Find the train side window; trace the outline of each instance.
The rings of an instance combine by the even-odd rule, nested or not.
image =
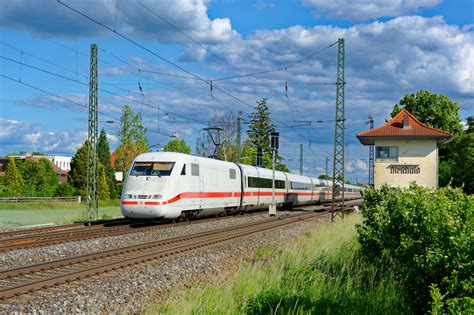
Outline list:
[[[191,163],[191,175],[194,176],[199,176],[199,164],[193,163]]]
[[[229,169],[229,173],[230,179],[236,179],[236,170],[234,169]]]
[[[186,164],[184,164],[181,172],[181,175],[186,175]]]

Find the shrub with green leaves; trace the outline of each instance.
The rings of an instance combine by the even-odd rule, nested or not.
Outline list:
[[[362,208],[364,223],[358,226],[359,239],[363,255],[379,266],[398,271],[398,276],[405,285],[407,298],[412,301],[415,310],[426,312],[474,313],[474,288],[472,272],[473,262],[472,235],[474,224],[474,196],[463,194],[462,189],[446,188],[431,190],[413,185],[406,189],[384,187],[379,190],[370,189],[363,192],[365,202]]]

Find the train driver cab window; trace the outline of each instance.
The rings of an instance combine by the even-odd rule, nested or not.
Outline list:
[[[181,175],[186,175],[186,164],[184,164],[181,172]]]
[[[191,163],[191,175],[194,176],[199,176],[199,164],[195,163]]]
[[[394,146],[377,146],[376,149],[376,160],[398,161],[398,147]]]
[[[170,176],[175,163],[173,162],[136,162],[133,166],[130,175],[135,176],[159,176],[157,177],[166,176]]]

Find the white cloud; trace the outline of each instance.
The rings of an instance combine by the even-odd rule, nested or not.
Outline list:
[[[178,0],[174,1],[158,0],[118,1],[117,12],[116,11],[116,1],[102,0],[86,0],[80,1],[62,0],[62,2],[87,15],[109,27],[125,34],[167,42],[186,42],[186,38],[171,26],[144,7],[144,5],[189,35],[203,43],[211,43],[231,40],[239,34],[232,29],[231,21],[227,18],[220,18],[210,19],[207,14],[207,4],[205,0]],[[108,31],[65,7],[56,1],[46,0],[19,0],[3,2],[0,14],[0,26],[27,31],[39,36],[74,38],[92,36],[113,36],[112,32]]]
[[[363,172],[368,171],[368,167],[367,162],[361,159],[357,159],[357,160],[354,161],[354,160],[347,161],[345,170],[350,173],[355,172]]]
[[[442,0],[379,0],[375,1],[371,0],[360,0],[356,1],[348,0],[334,0],[330,1],[324,0],[303,0],[303,3],[307,6],[312,8],[315,15],[319,16],[323,14],[327,14],[332,17],[340,19],[361,21],[364,20],[382,17],[392,17],[415,13],[421,9],[424,8],[434,7],[442,2]]]
[[[2,148],[1,155],[22,151],[38,151],[49,154],[60,154],[73,155],[76,151],[84,142],[87,137],[87,132],[83,131],[46,131],[37,125],[22,121],[5,119],[0,117],[0,143],[2,143]]]

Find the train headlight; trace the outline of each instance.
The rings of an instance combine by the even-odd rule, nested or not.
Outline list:
[[[131,194],[126,194],[125,197],[127,199],[133,199],[133,195]]]
[[[158,194],[154,194],[156,195],[152,195],[152,199],[161,199],[162,197],[162,195]]]

